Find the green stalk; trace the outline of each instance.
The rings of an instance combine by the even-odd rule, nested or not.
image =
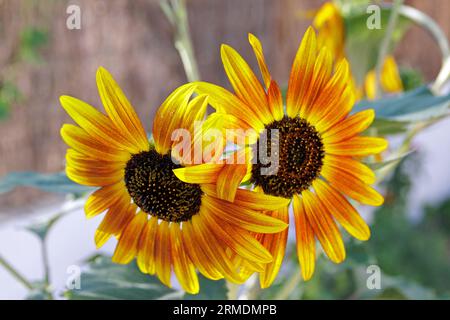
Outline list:
[[[0,265],[4,267],[14,278],[28,289],[31,290],[33,289],[33,285],[23,276],[10,264],[0,255]]]
[[[198,70],[198,66],[196,61],[189,28],[187,12],[185,0],[162,0],[160,3],[161,8],[174,29],[174,44],[180,56],[187,78],[189,82],[200,80],[200,75]]]
[[[392,36],[396,26],[398,19],[399,14],[399,10],[402,5],[404,0],[395,0],[390,13],[388,24],[385,35],[380,46],[380,50],[379,51],[375,71],[376,69],[376,98],[378,98],[381,92],[381,75],[383,66],[386,56],[388,53],[391,42]]]

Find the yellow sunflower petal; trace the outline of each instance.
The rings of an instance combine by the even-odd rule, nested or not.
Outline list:
[[[317,58],[317,44],[315,31],[310,26],[305,33],[299,48],[296,54],[292,67],[288,85],[286,100],[286,109],[288,117],[296,117],[300,110],[303,97],[306,93],[307,87],[311,83],[314,69],[314,65]]]
[[[108,71],[104,67],[98,68],[96,77],[99,94],[103,103],[105,110],[118,130],[130,141],[140,148],[140,151],[145,151],[149,149],[149,144],[146,133],[138,116],[119,86]]]
[[[314,194],[307,190],[302,192],[303,203],[307,218],[315,234],[326,254],[332,262],[339,263],[345,259],[345,250],[341,235],[336,224],[327,210],[320,202]]]
[[[315,249],[315,243],[314,232],[308,220],[303,201],[299,196],[295,195],[293,198],[293,206],[295,226],[296,235],[297,251],[302,276],[305,281],[309,280],[312,276],[314,272],[315,268],[315,262],[316,258]]]
[[[243,279],[236,273],[235,267],[231,262],[230,258],[227,256],[226,252],[222,246],[222,244],[218,241],[216,232],[211,232],[212,229],[208,228],[207,225],[203,222],[203,218],[201,213],[192,217],[192,225],[195,232],[196,243],[201,246],[204,251],[206,255],[211,261],[220,271],[226,279],[234,283],[242,283]]]
[[[341,100],[342,95],[347,88],[350,81],[350,77],[351,75],[349,65],[346,59],[341,59],[336,65],[335,72],[331,78],[321,91],[318,97],[313,101],[310,114],[307,120],[314,125],[322,119],[326,115],[332,111],[336,109],[338,104]],[[348,90],[352,91],[352,87]]]
[[[338,222],[346,229],[349,234],[358,239],[364,241],[370,239],[370,230],[368,226],[358,213],[354,207],[343,197],[341,193],[325,182],[317,178],[312,185],[320,200],[329,210]]]
[[[238,188],[247,173],[247,164],[226,164],[220,172],[217,178],[216,184],[217,192],[217,196],[221,199],[229,201],[233,201]]]
[[[357,136],[347,140],[331,144],[325,144],[325,152],[333,155],[350,156],[362,157],[370,155],[377,154],[385,150],[388,146],[388,142],[385,138],[371,137],[365,137]]]
[[[208,217],[214,217],[215,221],[222,220],[235,226],[249,231],[265,233],[277,233],[287,228],[287,224],[281,220],[276,219],[259,212],[241,207],[234,203],[208,196],[204,196],[202,200],[202,205],[208,212]]]
[[[118,199],[122,193],[126,192],[125,186],[122,181],[117,183],[110,185],[105,186],[97,190],[90,195],[87,200],[84,207],[87,218],[91,218],[101,213],[111,207]]]
[[[159,108],[154,118],[153,129],[153,138],[155,142],[155,148],[157,152],[163,155],[167,154],[171,148],[172,144],[172,134],[177,129],[181,129],[185,119],[189,100],[195,90],[195,86],[191,84],[186,84],[181,86],[172,92]]]
[[[99,142],[115,148],[127,150],[130,152],[135,153],[139,152],[139,147],[124,138],[122,134],[113,126],[110,119],[90,105],[78,99],[68,96],[60,96],[60,102],[62,106],[75,122],[89,134],[93,138]]]
[[[397,65],[393,56],[388,54],[385,59],[382,70],[381,77],[381,84],[386,92],[391,93],[395,93],[403,91],[403,86],[402,82]]]
[[[244,258],[253,261],[265,263],[272,261],[272,257],[268,251],[255,239],[246,231],[235,226],[231,226],[220,217],[214,216],[210,210],[202,215],[205,224],[208,225],[211,230],[215,230],[215,234],[217,238],[235,252]],[[213,208],[213,210],[217,210],[219,208]],[[268,217],[273,220],[275,219]]]
[[[182,233],[182,239],[184,247],[188,255],[200,272],[202,274],[207,278],[214,280],[222,279],[223,277],[222,273],[215,267],[205,253],[203,248],[196,241],[196,236],[191,221],[183,222]]]
[[[320,50],[315,62],[312,76],[311,81],[303,94],[303,96],[300,105],[300,116],[308,120],[309,117],[312,112],[312,106],[316,98],[319,96],[323,89],[330,79],[331,75],[332,67],[332,59],[330,51],[326,47],[322,47]]]
[[[271,81],[268,88],[268,101],[271,112],[274,119],[278,121],[282,119],[284,115],[282,96],[281,90],[275,81]]]
[[[341,141],[346,140],[362,132],[370,126],[375,118],[375,114],[373,110],[369,109],[357,113],[351,116],[340,122],[325,132],[321,134],[322,139],[327,143],[335,143]]]
[[[97,229],[95,236],[95,242],[98,249],[108,240],[111,235],[119,235],[123,230],[131,219],[135,216],[136,206],[129,204],[129,197],[127,202],[127,197],[123,197],[117,201],[107,212],[105,216]]]
[[[79,169],[72,166],[66,166],[66,174],[71,180],[83,185],[90,186],[104,186],[116,183],[122,180],[124,176],[123,168],[118,170],[113,169],[107,170],[109,169],[100,170],[99,168],[83,169]]]
[[[134,218],[130,221],[121,234],[119,240],[112,258],[112,261],[119,264],[126,264],[132,261],[137,254],[139,238],[142,231],[147,221],[147,213],[141,212],[134,216]]]
[[[364,204],[375,206],[379,206],[383,204],[384,200],[382,196],[374,189],[356,177],[343,171],[338,168],[334,168],[330,166],[323,166],[322,170],[322,174],[324,178],[330,182],[334,187],[347,195],[357,201]]]
[[[267,288],[271,286],[277,275],[282,264],[285,253],[288,235],[288,227],[283,231],[278,233],[272,234],[263,234],[261,242],[266,249],[270,252],[273,258],[272,262],[265,265],[264,270],[260,274],[260,282],[261,288]],[[288,207],[286,206],[270,213],[271,217],[278,219],[288,224],[289,222],[289,216]]]
[[[171,249],[171,242],[169,230],[169,223],[166,221],[161,221],[157,228],[155,243],[155,265],[156,274],[162,283],[169,287],[171,287]]]
[[[336,101],[331,102],[334,108],[330,109],[325,115],[314,124],[319,133],[325,132],[331,127],[343,120],[349,114],[353,107],[355,102],[355,96],[352,87],[347,87],[342,94],[343,95],[338,96]],[[315,116],[311,116],[309,119],[313,118]]]
[[[188,105],[187,109],[188,111],[185,116],[183,123],[181,127],[186,128],[194,135],[194,125],[196,121],[202,121],[204,118],[207,110],[208,102],[208,95],[199,95],[191,100]]]
[[[199,184],[216,183],[218,176],[222,170],[225,164],[205,163],[205,164],[194,165],[192,166],[175,169],[173,171],[176,177],[182,181],[188,183]]]
[[[64,141],[71,147],[78,152],[83,154],[91,158],[104,161],[122,162],[125,163],[130,159],[130,153],[126,151],[117,149],[101,143],[95,140],[83,129],[74,125],[68,124],[64,124],[61,129],[61,135]]]
[[[249,128],[252,128],[259,132],[260,130],[264,129],[264,123],[259,118],[256,112],[251,107],[227,90],[219,86],[205,82],[195,82],[196,88],[196,92],[199,94],[204,94],[208,95],[208,101],[218,112],[232,115],[241,120],[243,125],[240,127],[245,130]]]
[[[341,156],[337,156],[329,154],[326,154],[324,158],[324,166],[332,166],[336,170],[341,170],[358,178],[368,184],[372,184],[375,182],[376,178],[375,174],[370,168],[359,161],[354,159],[350,157]]]
[[[271,81],[271,76],[269,72],[268,68],[266,64],[261,43],[257,37],[250,33],[249,32],[248,37],[249,42],[252,47],[258,63],[266,88],[269,88]]]
[[[199,283],[197,274],[194,266],[187,255],[184,247],[182,242],[180,226],[178,223],[172,223],[170,227],[171,249],[173,265],[174,272],[182,288],[187,292],[191,294],[197,294],[199,291]]]
[[[236,195],[233,203],[237,206],[249,209],[256,210],[275,210],[289,205],[290,199],[266,195],[263,193],[248,190],[244,189],[237,189]],[[205,184],[201,186],[204,193],[208,194],[212,197],[217,197],[217,194],[215,186],[210,184]]]
[[[231,84],[235,91],[237,96],[249,106],[250,106],[263,123],[268,123],[273,122],[267,101],[265,91],[249,66],[241,56],[231,47],[227,45],[221,45],[221,56],[225,71],[227,74]]]
[[[143,273],[147,273],[151,275],[154,275],[156,271],[155,245],[157,228],[158,228],[158,217],[150,217],[143,229],[140,237],[138,245],[137,262],[139,268]]]

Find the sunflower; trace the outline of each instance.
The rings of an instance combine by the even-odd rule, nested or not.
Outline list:
[[[222,44],[221,55],[225,71],[235,92],[234,94],[219,86],[205,82],[196,82],[196,92],[208,95],[210,103],[218,112],[234,117],[234,127],[241,127],[260,134],[253,145],[246,145],[244,149],[250,149],[251,155],[255,159],[246,175],[258,191],[265,194],[292,200],[297,242],[297,250],[302,275],[305,280],[310,279],[314,271],[316,254],[315,239],[319,241],[326,255],[336,264],[345,260],[345,249],[337,221],[352,237],[366,241],[370,236],[369,229],[348,198],[363,204],[377,206],[381,205],[385,199],[369,185],[375,183],[375,176],[371,169],[361,162],[361,158],[381,152],[387,147],[387,141],[381,138],[359,135],[374,121],[374,111],[370,109],[350,115],[355,100],[354,93],[349,85],[350,75],[348,62],[344,58],[333,66],[332,56],[328,48],[318,46],[315,31],[310,27],[306,32],[295,57],[288,84],[285,108],[279,86],[271,77],[264,59],[261,43],[254,35],[249,34],[249,41],[255,53],[264,81],[264,88],[243,58],[230,46]],[[256,238],[273,254],[273,262],[266,265],[260,275],[260,283],[263,288],[270,286],[277,274],[284,256],[288,230],[273,234],[257,234]],[[261,162],[255,151],[258,144],[266,144],[269,152],[272,144],[269,140],[261,140],[261,133],[270,133],[272,129],[278,130],[278,169],[274,174],[265,175],[261,172],[268,164]],[[267,215],[289,222],[288,205],[268,212]],[[249,141],[255,141],[255,137],[249,137]]]
[[[331,2],[326,2],[320,7],[315,16],[313,22],[313,26],[318,30],[317,41],[320,47],[325,46],[329,48],[335,60],[340,60],[346,56],[345,49],[345,26],[344,19],[338,6]],[[392,55],[387,55],[384,61],[381,72],[380,86],[383,91],[387,93],[398,93],[403,91],[403,84],[399,74],[398,67]],[[351,85],[355,91],[356,98],[359,99],[365,95],[367,99],[371,100],[375,99],[377,95],[376,74],[375,70],[369,70],[365,76],[363,86],[359,87],[356,83],[353,76],[351,78]]]
[[[84,102],[70,96],[61,96],[60,101],[62,106],[78,125],[64,124],[61,130],[62,139],[71,147],[67,151],[66,172],[69,178],[80,184],[99,187],[88,199],[85,206],[85,211],[88,218],[107,211],[95,234],[96,246],[100,247],[113,235],[119,239],[112,260],[117,263],[125,264],[137,257],[137,264],[142,272],[156,275],[166,286],[171,286],[171,275],[173,271],[183,289],[190,293],[197,293],[199,289],[197,270],[210,279],[225,279],[237,283],[245,281],[236,270],[240,266],[260,270],[264,264],[272,261],[271,253],[252,236],[250,232],[278,232],[288,227],[284,222],[262,214],[262,210],[275,209],[286,205],[287,201],[246,190],[233,191],[234,203],[216,197],[218,172],[225,172],[225,177],[233,180],[233,168],[220,163],[185,164],[187,151],[181,158],[174,157],[171,151],[175,144],[171,138],[175,129],[184,129],[193,134],[194,121],[204,119],[208,103],[207,96],[201,95],[191,99],[195,87],[189,84],[179,87],[166,99],[156,113],[153,128],[153,141],[149,142],[145,131],[136,113],[111,75],[103,67],[97,70],[97,85],[106,115]],[[173,172],[189,165],[194,173],[192,178],[181,173],[187,182],[180,181]],[[212,117],[204,122],[205,127],[213,126],[219,118]],[[208,175],[197,175],[206,169],[214,168]],[[193,143],[199,139],[197,134]]]

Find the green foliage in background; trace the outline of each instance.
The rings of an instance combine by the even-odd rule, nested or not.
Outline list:
[[[43,60],[41,53],[42,48],[48,41],[48,32],[40,28],[30,26],[25,28],[20,32],[19,39],[19,45],[16,54],[11,55],[11,61],[7,62],[8,73],[5,73],[5,70],[0,70],[0,121],[8,116],[12,106],[16,103],[20,102],[24,97],[13,80],[16,77],[8,74],[9,73],[14,73],[17,66],[23,63],[34,64],[41,63]]]

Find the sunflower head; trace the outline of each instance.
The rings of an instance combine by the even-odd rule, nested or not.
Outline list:
[[[203,142],[203,133],[219,124],[227,117],[210,116],[205,120],[208,101],[207,95],[192,96],[196,86],[188,83],[176,89],[162,104],[156,113],[152,132],[153,140],[149,142],[144,128],[132,106],[110,74],[103,68],[98,68],[97,79],[99,92],[106,114],[75,98],[67,96],[60,97],[61,105],[78,125],[64,124],[61,130],[62,139],[68,144],[66,172],[69,178],[78,183],[99,188],[88,197],[85,207],[86,215],[91,217],[107,212],[94,235],[98,248],[113,236],[119,240],[112,258],[115,263],[128,263],[136,257],[139,268],[143,273],[154,274],[165,284],[171,287],[171,273],[175,274],[182,288],[191,294],[199,291],[198,271],[208,278],[215,280],[223,278],[236,283],[242,283],[246,278],[240,270],[261,271],[263,265],[272,261],[272,256],[264,246],[252,237],[252,233],[276,233],[288,227],[285,221],[263,214],[264,211],[286,206],[287,200],[260,194],[246,190],[234,190],[227,192],[226,183],[236,184],[247,171],[247,166],[229,166],[222,162],[215,162],[223,153],[223,137]],[[199,144],[209,148],[208,156],[203,156],[203,149],[197,150]],[[195,131],[196,122],[201,122],[205,130]]]
[[[297,241],[297,252],[304,280],[310,279],[314,272],[316,252],[316,238],[320,243],[325,253],[335,264],[345,260],[345,248],[337,222],[351,235],[360,240],[367,240],[371,234],[368,227],[351,203],[350,198],[363,204],[378,206],[383,203],[383,197],[371,186],[375,181],[375,176],[371,169],[361,161],[364,157],[380,153],[387,147],[387,140],[361,134],[370,126],[375,116],[373,109],[352,114],[355,96],[349,65],[345,58],[336,60],[335,47],[328,48],[316,35],[311,26],[306,32],[295,56],[288,82],[285,102],[277,83],[272,79],[265,61],[261,43],[253,34],[248,37],[261,70],[263,85],[258,79],[244,59],[232,47],[222,45],[221,54],[225,71],[233,88],[233,93],[213,84],[202,82],[196,83],[197,93],[208,94],[211,105],[222,113],[234,118],[234,126],[240,125],[257,133],[250,144],[242,147],[253,150],[249,159],[254,159],[249,178],[257,192],[292,200]],[[273,255],[274,261],[266,265],[260,275],[261,287],[269,287],[274,280],[281,265],[287,241],[287,230],[277,234],[259,234],[255,236]],[[270,216],[289,220],[286,207],[270,211]],[[262,171],[272,166],[261,150],[275,156],[277,163],[274,170]],[[327,6],[327,15],[337,14],[332,7]]]

